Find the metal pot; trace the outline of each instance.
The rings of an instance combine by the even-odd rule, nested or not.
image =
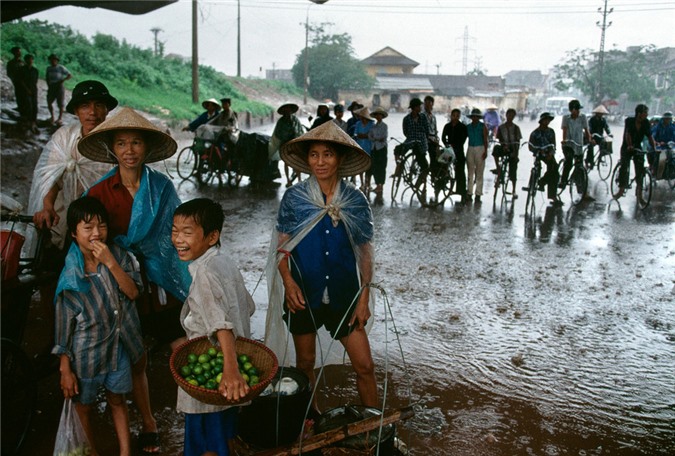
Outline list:
[[[276,389],[282,392],[274,391],[264,396],[258,396],[247,406],[241,408],[239,416],[239,435],[246,442],[259,448],[270,448],[289,444],[295,441],[300,434],[305,417],[305,413],[310,402],[311,394],[311,388],[308,377],[298,368],[280,366],[272,382],[273,386],[278,384]],[[291,378],[297,385],[297,390],[292,394],[283,394],[293,390],[283,388],[280,379]]]

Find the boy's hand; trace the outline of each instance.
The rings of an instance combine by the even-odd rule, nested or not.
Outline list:
[[[229,400],[232,401],[237,401],[243,397],[249,392],[250,388],[239,372],[237,365],[233,366],[223,366],[223,374],[218,389],[219,393]]]
[[[92,241],[91,244],[92,252],[94,256],[99,262],[103,264],[110,269],[117,263],[114,257],[105,243],[100,241]]]
[[[69,399],[79,394],[79,390],[77,378],[75,374],[71,371],[61,373],[61,378],[60,385],[65,399]]]

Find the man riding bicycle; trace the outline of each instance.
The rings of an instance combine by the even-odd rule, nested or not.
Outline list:
[[[564,205],[557,196],[556,190],[559,178],[557,163],[555,159],[555,131],[549,127],[550,122],[554,119],[554,116],[548,112],[543,112],[540,116],[539,123],[539,127],[532,132],[529,139],[529,149],[546,164],[546,171],[544,175],[537,183],[532,182],[528,185],[538,185],[539,190],[542,191],[546,185],[548,197],[556,207]]]
[[[403,133],[406,138],[405,142],[413,144],[413,151],[415,155],[415,159],[420,167],[420,175],[417,183],[423,182],[428,171],[429,165],[426,157],[428,146],[427,142],[429,135],[429,125],[426,116],[421,115],[421,111],[422,101],[418,98],[412,98],[409,104],[410,113],[403,118],[402,125]]]
[[[562,148],[565,160],[561,178],[558,187],[563,188],[567,183],[570,172],[573,166],[575,157],[579,156],[583,154],[583,150],[584,138],[589,144],[591,139],[588,127],[588,122],[585,114],[580,113],[582,106],[578,100],[571,100],[568,105],[570,113],[563,116],[561,125],[562,131]]]
[[[651,132],[648,119],[647,119],[649,111],[647,106],[643,104],[638,104],[635,109],[635,117],[630,117],[625,120],[624,135],[621,151],[619,181],[619,189],[613,196],[616,200],[625,194],[625,190],[628,185],[630,160],[633,160],[636,177],[637,187],[636,191],[639,198],[642,190],[642,178],[644,171],[644,153],[636,153],[635,149],[639,150],[643,140],[646,137],[653,148],[655,148],[655,142]]]
[[[588,146],[585,163],[588,169],[593,169],[594,164],[593,159],[593,149],[596,144],[602,149],[602,141],[598,142],[597,137],[602,138],[604,133],[611,136],[611,132],[608,124],[604,116],[610,112],[602,105],[599,105],[592,111],[593,115],[588,122],[591,137],[591,141]]]

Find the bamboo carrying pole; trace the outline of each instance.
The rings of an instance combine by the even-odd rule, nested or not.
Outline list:
[[[357,435],[378,428],[381,424],[384,426],[398,421],[407,419],[415,415],[411,406],[385,413],[384,417],[380,416],[375,416],[328,431],[313,436],[304,440],[301,445],[295,445],[272,449],[254,453],[254,456],[292,456],[301,454],[301,452],[306,452],[322,448],[351,436]]]

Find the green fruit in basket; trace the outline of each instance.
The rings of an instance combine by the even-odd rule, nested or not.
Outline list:
[[[188,383],[194,386],[199,386],[199,382],[195,379],[193,378],[189,380],[188,379]]]
[[[192,371],[191,367],[189,365],[185,365],[180,368],[180,372],[181,376],[185,378],[191,375]]]
[[[209,370],[205,370],[202,374],[207,380],[213,377],[212,372]]]
[[[195,365],[192,369],[192,373],[195,375],[201,375],[203,372],[203,368],[200,366],[202,365]]]
[[[247,372],[252,368],[253,368],[253,364],[249,362],[245,362],[242,366],[242,369]]]
[[[224,356],[223,352],[222,351],[218,351],[216,357],[219,358],[223,358]]]
[[[256,376],[260,375],[259,374],[258,370],[254,367],[252,367],[246,371],[247,373],[250,377]]]
[[[220,372],[215,378],[215,380],[218,382],[216,383],[220,383],[222,378],[222,372]]]
[[[217,356],[218,351],[213,347],[212,347],[208,349],[207,353],[210,357],[214,357]]]
[[[206,379],[203,374],[199,374],[201,375],[196,375],[195,378],[199,386],[201,386],[205,384],[206,383]]]
[[[242,354],[238,356],[238,360],[240,364],[245,364],[243,363],[249,362],[249,358],[247,355],[243,354]]]
[[[250,377],[245,373],[241,373],[241,375],[246,382],[248,383],[250,379]]]
[[[196,363],[198,359],[198,357],[196,354],[192,353],[190,353],[187,358],[188,363],[191,364]]]
[[[208,354],[204,353],[204,354],[199,355],[198,360],[199,363],[202,364],[207,363],[210,361],[210,357]]]
[[[211,363],[205,362],[207,363],[202,363],[201,366],[204,372],[205,371],[210,371],[212,368],[210,364]]]
[[[205,387],[210,390],[214,390],[217,389],[218,384],[216,383],[215,379],[209,379],[206,383]]]
[[[250,381],[248,382],[249,386],[254,386],[259,383],[259,377],[256,375],[251,375],[250,377]]]

